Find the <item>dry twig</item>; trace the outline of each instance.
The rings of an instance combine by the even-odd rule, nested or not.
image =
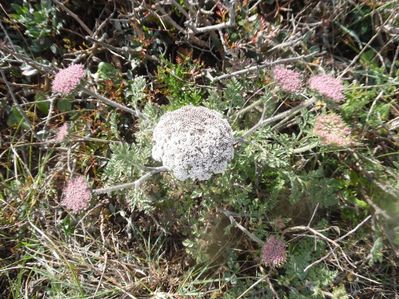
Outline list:
[[[225,79],[244,74],[250,72],[257,71],[280,64],[286,64],[301,60],[304,60],[315,56],[319,56],[324,54],[326,52],[322,52],[320,53],[315,52],[305,55],[298,56],[296,57],[284,58],[273,61],[264,61],[262,64],[246,68],[233,72],[226,74],[221,75],[216,77],[212,77],[208,71],[207,76],[211,81],[212,83]]]

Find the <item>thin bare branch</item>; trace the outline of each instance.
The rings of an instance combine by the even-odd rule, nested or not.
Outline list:
[[[241,136],[237,140],[239,143],[244,142],[246,138],[255,132],[259,129],[266,125],[287,117],[290,116],[290,117],[298,113],[303,109],[308,107],[312,105],[316,102],[316,98],[312,98],[301,104],[286,111],[280,113],[274,116],[270,117],[266,119],[261,118],[256,125],[255,125]]]
[[[113,107],[120,109],[124,111],[132,114],[139,118],[147,119],[147,116],[141,112],[137,110],[134,110],[123,105],[119,103],[113,101],[89,89],[90,88],[81,87],[81,90],[87,94],[92,96],[100,100],[106,104]]]
[[[21,114],[25,122],[31,131],[33,135],[37,138],[38,138],[32,124],[27,116],[25,112],[21,107],[17,100],[12,88],[9,83],[7,79],[3,70],[0,70],[1,75],[2,79],[6,85],[9,93],[12,99],[14,104],[17,108],[18,110]]]
[[[250,232],[248,230],[235,220],[233,216],[230,212],[230,211],[223,209],[217,209],[221,212],[230,220],[231,224],[232,224],[238,228],[246,235],[252,240],[257,243],[263,246],[264,242],[261,240],[256,236]]]
[[[324,54],[324,52],[319,53],[317,52],[313,52],[313,53],[305,55],[294,57],[280,59],[273,61],[266,61],[259,65],[254,66],[230,73],[221,75],[216,77],[212,77],[209,73],[208,76],[211,80],[212,83],[225,79],[240,75],[245,74],[249,72],[257,71],[280,64],[286,64],[301,60],[304,60],[312,57],[319,56]]]
[[[80,19],[78,15],[77,15],[73,12],[61,2],[57,0],[53,0],[58,6],[68,14],[76,21],[77,21],[84,30],[91,36],[95,35],[94,34],[94,32]]]
[[[190,28],[195,33],[204,33],[206,32],[219,30],[232,27],[235,26],[236,21],[235,20],[236,16],[235,12],[235,8],[236,0],[231,0],[228,7],[229,15],[229,21],[218,24],[201,27],[198,28],[191,25]]]
[[[141,185],[143,183],[152,176],[158,173],[168,171],[167,167],[161,166],[163,167],[158,167],[153,169],[145,174],[134,182],[117,185],[113,186],[96,189],[92,190],[93,194],[102,194],[120,190],[122,189],[131,188],[138,189]]]

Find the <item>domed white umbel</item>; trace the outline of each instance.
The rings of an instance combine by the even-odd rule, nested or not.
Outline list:
[[[153,132],[153,142],[152,157],[156,160],[162,162],[164,166],[171,170],[178,180],[194,179],[201,180],[207,180],[214,174],[223,172],[234,155],[234,139],[232,130],[228,122],[216,111],[203,107],[197,107],[189,105],[173,111],[165,113],[160,119]]]

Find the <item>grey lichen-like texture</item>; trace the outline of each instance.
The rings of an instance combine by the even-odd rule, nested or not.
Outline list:
[[[171,170],[176,178],[180,180],[185,180],[189,178],[200,180],[208,180],[213,174],[223,172],[234,155],[234,139],[232,130],[228,122],[217,112],[204,107],[197,107],[189,105],[163,115],[153,131],[153,142],[152,157]]]

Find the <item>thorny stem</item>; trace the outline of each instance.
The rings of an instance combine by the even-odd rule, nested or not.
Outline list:
[[[168,167],[162,166],[153,169],[145,174],[134,182],[127,183],[113,186],[96,189],[92,190],[93,195],[94,194],[102,194],[111,192],[123,189],[130,188],[138,189],[143,182],[144,182],[152,176],[158,173],[168,171]]]

